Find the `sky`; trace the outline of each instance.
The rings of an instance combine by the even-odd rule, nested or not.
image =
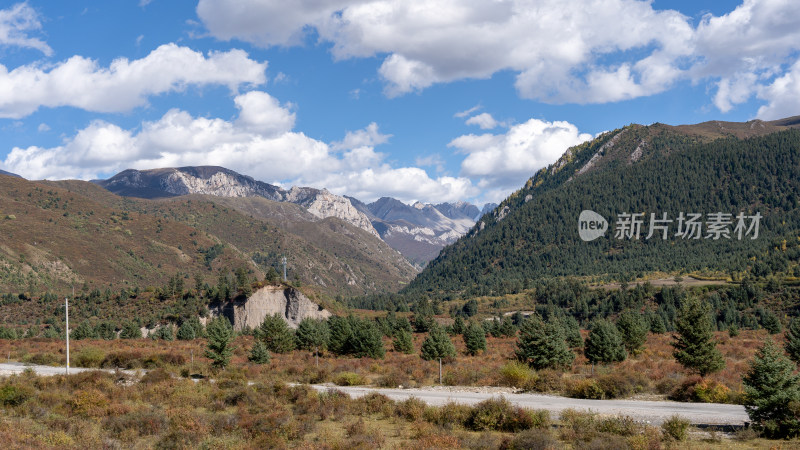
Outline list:
[[[369,202],[386,195],[407,202],[498,202],[523,185],[536,171],[556,161],[567,148],[631,123],[676,125],[714,120],[734,121],[767,120],[800,115],[800,8],[790,0],[707,1],[567,0],[179,0],[58,1],[30,0],[18,3],[0,0],[0,168],[30,179],[103,179],[124,170],[216,164],[282,187],[313,186]]]

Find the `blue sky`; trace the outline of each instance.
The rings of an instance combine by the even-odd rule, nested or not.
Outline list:
[[[521,186],[536,170],[554,162],[569,146],[630,123],[695,123],[710,120],[744,121],[756,118],[768,120],[800,114],[800,12],[789,0],[708,1],[562,0],[347,0],[322,2],[313,0],[85,1],[53,2],[0,3],[0,168],[34,179],[105,178],[127,168],[149,168],[188,165],[221,165],[270,183],[321,187],[369,201],[388,195],[406,202],[498,201]]]

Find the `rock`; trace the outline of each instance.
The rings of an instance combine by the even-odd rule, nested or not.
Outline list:
[[[248,299],[241,301],[233,301],[222,304],[214,305],[210,307],[212,314],[217,316],[221,314],[229,318],[236,332],[248,327],[252,329],[258,327],[268,315],[279,314],[287,323],[291,327],[296,329],[301,321],[306,318],[319,319],[328,319],[332,314],[318,304],[312,301],[298,290],[290,287],[276,286],[267,286],[255,291]]]

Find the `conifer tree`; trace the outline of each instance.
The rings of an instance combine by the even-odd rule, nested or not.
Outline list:
[[[396,330],[393,341],[393,347],[395,351],[407,354],[413,353],[413,347],[412,336],[411,332],[405,329],[401,328]]]
[[[330,337],[330,332],[326,321],[306,318],[300,322],[296,334],[297,346],[302,349],[310,350],[314,352],[315,359],[315,363],[318,367],[318,359],[320,351],[327,349]]]
[[[456,355],[455,347],[446,332],[439,326],[434,326],[431,330],[428,336],[423,342],[421,347],[420,356],[426,360],[438,360],[439,364],[439,381],[442,382],[442,358],[450,357]]]
[[[276,353],[286,353],[295,349],[296,345],[295,337],[293,332],[288,326],[286,322],[281,316],[277,314],[266,316],[261,325],[254,331],[255,338],[263,341],[269,351]]]
[[[515,355],[519,360],[528,364],[537,370],[547,368],[565,369],[571,365],[575,357],[574,353],[568,348],[563,330],[555,321],[545,324],[538,315],[532,315],[521,324]]]
[[[266,364],[270,362],[271,358],[269,351],[263,341],[256,339],[247,360],[256,364]]]
[[[624,346],[629,354],[638,354],[641,350],[646,340],[649,326],[642,315],[631,310],[627,310],[620,315],[617,320],[616,326],[621,336]]]
[[[701,301],[695,297],[687,297],[681,306],[675,320],[676,335],[674,335],[672,345],[675,349],[673,355],[679,363],[687,369],[704,377],[708,374],[721,370],[725,366],[725,362],[713,338],[713,323],[709,314],[710,305]]]
[[[335,316],[328,319],[328,324],[330,332],[329,343],[329,348],[333,353],[341,355],[349,353],[351,350],[349,346],[350,344],[353,331],[350,323],[352,316],[347,318]]]
[[[370,320],[356,319],[353,324],[352,329],[353,331],[350,346],[352,349],[352,354],[359,358],[366,357],[381,359],[385,356],[385,351],[382,340],[382,334],[375,324]]]
[[[486,340],[483,327],[474,322],[470,322],[463,334],[463,337],[466,348],[466,353],[472,356],[476,355],[481,351],[486,351]]]
[[[207,349],[204,355],[212,360],[212,367],[224,369],[229,364],[233,351],[231,344],[233,337],[233,330],[228,318],[221,316],[212,320],[208,325],[206,331],[208,336]]]
[[[202,337],[203,332],[203,328],[201,322],[195,317],[191,318],[183,321],[180,326],[177,332],[176,336],[178,340],[191,340]]]
[[[795,365],[781,353],[780,347],[768,339],[751,362],[749,372],[742,378],[745,389],[745,408],[750,418],[764,433],[767,438],[790,438],[800,435],[800,375],[794,374]]]
[[[796,363],[800,363],[800,319],[794,318],[790,324],[785,334],[786,340],[784,347],[790,358]]]
[[[584,353],[588,360],[593,364],[599,362],[606,363],[617,362],[625,360],[627,356],[622,339],[616,327],[611,323],[605,320],[598,320],[592,326],[584,346]]]
[[[456,316],[452,329],[453,334],[456,335],[463,334],[465,331],[465,325],[463,320],[460,315]]]

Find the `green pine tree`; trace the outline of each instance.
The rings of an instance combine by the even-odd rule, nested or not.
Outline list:
[[[673,355],[680,364],[689,371],[694,372],[704,377],[708,374],[719,371],[726,365],[721,353],[716,347],[713,334],[714,327],[711,316],[709,315],[710,305],[694,297],[687,297],[678,311],[675,323],[676,334],[672,345],[675,349]]]
[[[576,355],[569,348],[566,342],[566,337],[563,330],[555,320],[545,324],[538,315],[532,315],[522,323],[515,353],[516,357],[521,361],[526,363],[537,370],[546,368],[565,369],[571,365]]]
[[[262,340],[265,344],[268,350],[275,353],[286,353],[296,349],[296,342],[294,334],[286,322],[278,313],[266,316],[263,322],[254,332],[256,339]]]
[[[372,321],[364,319],[357,319],[352,327],[353,333],[351,337],[352,340],[350,346],[352,349],[352,354],[359,358],[366,357],[381,359],[385,356],[385,351],[382,340],[382,334],[376,325]]]
[[[790,438],[800,435],[800,376],[794,373],[795,365],[783,355],[778,345],[768,339],[751,362],[749,372],[742,378],[746,393],[744,405],[750,418],[764,433],[767,438]]]
[[[790,324],[785,334],[786,341],[785,342],[784,347],[790,358],[796,363],[800,363],[800,319],[794,318]]]
[[[616,327],[611,323],[605,320],[598,320],[592,326],[584,346],[584,354],[591,363],[606,363],[617,362],[625,360],[627,356],[622,339]]]
[[[401,328],[396,330],[393,341],[393,347],[395,351],[407,354],[411,354],[414,351],[412,338],[412,334],[410,331]]]
[[[256,339],[247,360],[256,364],[266,364],[270,362],[271,356],[269,351],[263,341]]]
[[[300,323],[296,332],[296,338],[298,347],[302,349],[313,351],[315,357],[316,365],[318,365],[318,358],[321,351],[327,349],[330,337],[330,332],[326,321],[307,318],[305,318]]]
[[[470,322],[463,334],[463,337],[466,348],[466,352],[468,355],[475,356],[481,351],[486,351],[486,339],[483,327],[474,322]]]
[[[446,332],[440,326],[434,326],[431,330],[428,336],[423,342],[421,347],[420,356],[426,360],[431,360],[449,357],[456,355],[455,347]]]
[[[452,329],[452,331],[454,335],[464,334],[465,330],[465,325],[463,320],[460,315],[455,317]]]
[[[208,325],[206,330],[208,338],[207,349],[204,355],[212,360],[212,367],[224,369],[230,362],[233,352],[231,345],[233,338],[233,330],[228,318],[221,316],[212,320]]]
[[[641,314],[628,309],[620,315],[617,320],[616,326],[621,336],[624,345],[628,353],[634,355],[640,352],[647,338],[647,334],[649,329],[649,325]]]

